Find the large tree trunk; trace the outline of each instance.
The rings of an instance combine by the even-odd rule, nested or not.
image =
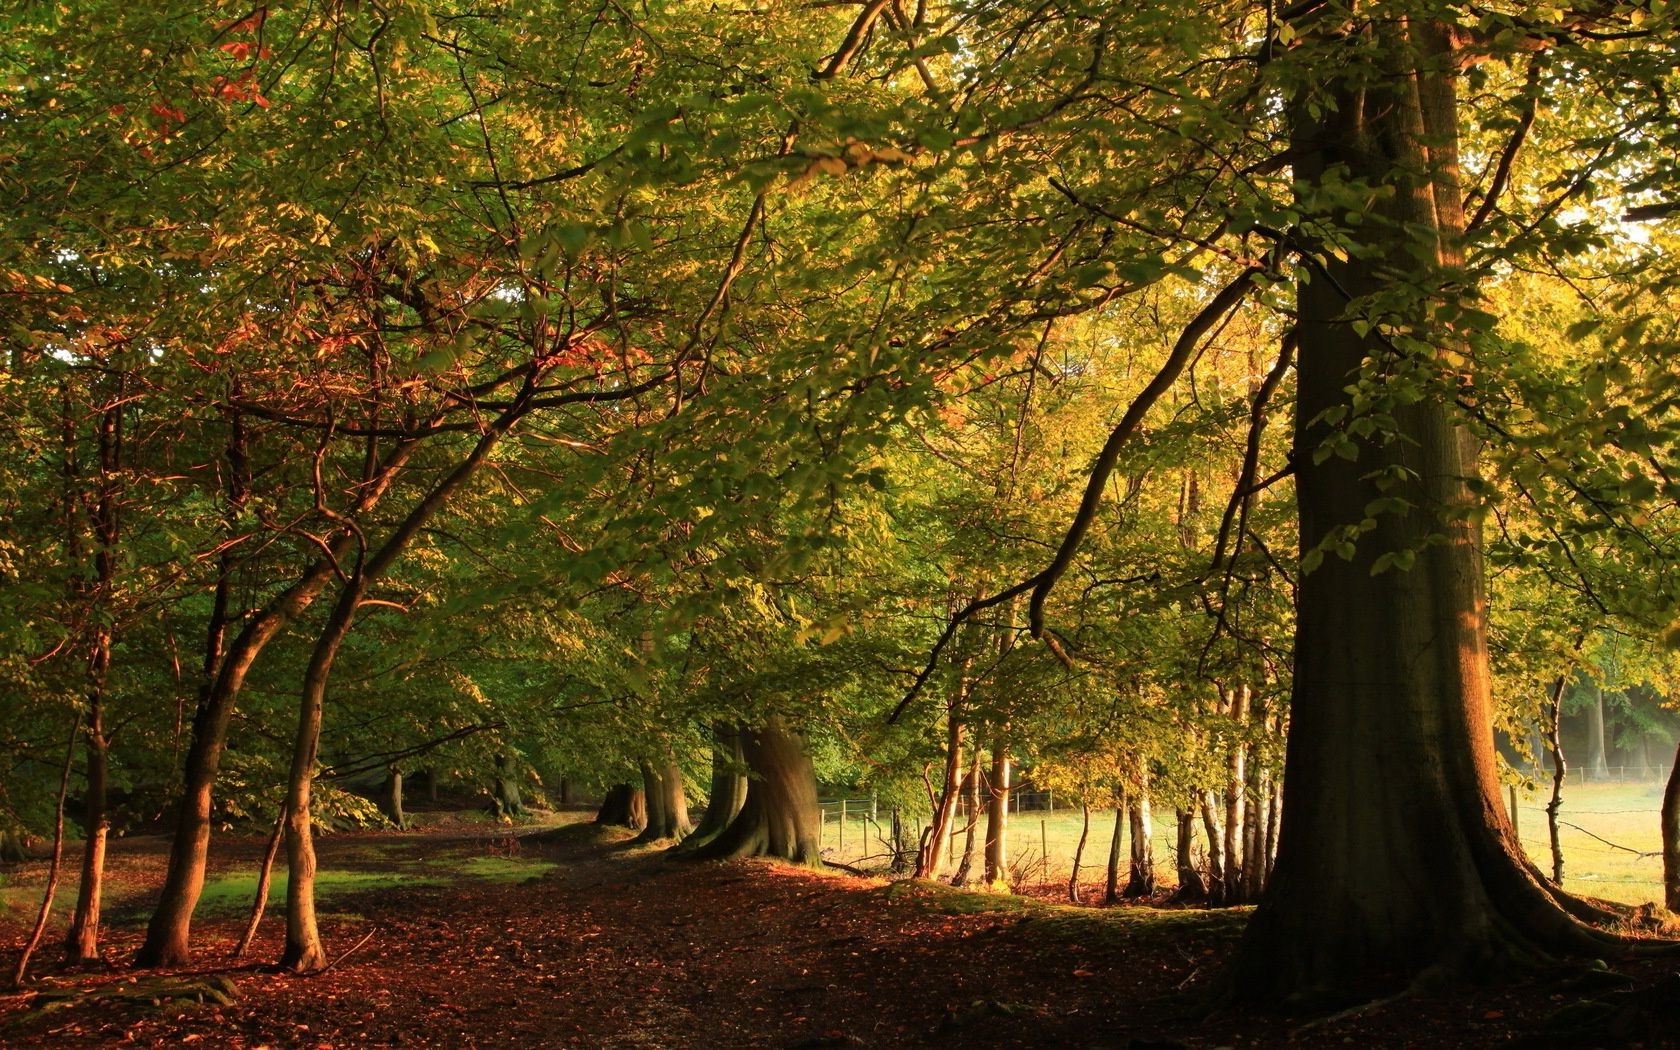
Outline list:
[[[681,769],[668,759],[658,765],[644,761],[641,765],[647,809],[647,825],[636,841],[647,842],[673,839],[681,840],[693,830],[689,815]]]
[[[720,723],[714,728],[713,769],[707,805],[700,822],[684,842],[686,847],[693,848],[711,840],[731,823],[744,804],[748,789],[745,760],[739,728],[727,723]]]
[[[510,821],[523,815],[525,811],[520,785],[521,769],[517,759],[505,752],[499,752],[494,757],[494,774],[492,778],[492,803],[497,819]]]
[[[751,773],[746,800],[733,822],[711,842],[695,851],[694,856],[710,859],[729,859],[746,856],[768,856],[799,864],[820,865],[821,816],[814,768],[801,736],[779,716],[771,716],[759,727],[745,730],[742,735],[743,753]]]
[[[1589,949],[1595,939],[1540,882],[1523,860],[1499,796],[1491,728],[1485,598],[1475,495],[1477,447],[1455,417],[1457,353],[1392,346],[1380,325],[1352,324],[1359,309],[1384,309],[1383,321],[1412,326],[1408,341],[1430,336],[1432,302],[1406,301],[1423,287],[1457,299],[1464,223],[1456,146],[1455,58],[1448,29],[1396,16],[1344,29],[1345,38],[1326,38],[1323,24],[1302,33],[1307,48],[1375,48],[1350,64],[1348,80],[1333,79],[1338,56],[1319,54],[1328,84],[1292,100],[1294,171],[1304,207],[1315,210],[1320,187],[1368,184],[1389,189],[1373,196],[1370,251],[1315,254],[1297,287],[1299,364],[1294,455],[1302,552],[1332,548],[1322,564],[1301,576],[1281,840],[1274,877],[1228,974],[1233,993],[1259,1001],[1334,1000],[1369,989],[1373,979],[1404,980],[1428,970],[1472,968],[1556,949]],[[1356,386],[1394,421],[1392,441],[1345,428],[1361,411],[1349,389]],[[1333,548],[1369,514],[1373,520],[1345,560]],[[1369,66],[1374,52],[1391,63],[1379,77]],[[1377,564],[1384,557],[1411,559],[1410,567]],[[1358,458],[1320,452],[1351,445]]]
[[[632,828],[639,831],[647,825],[646,797],[642,790],[627,783],[621,783],[609,788],[597,813],[595,823]]]
[[[1007,836],[1008,811],[1011,787],[1011,761],[1007,745],[995,741],[992,748],[990,795],[988,802],[984,859],[984,880],[987,886],[992,887],[1007,883],[1009,876]]]

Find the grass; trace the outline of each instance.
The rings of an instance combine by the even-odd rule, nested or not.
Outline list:
[[[1573,893],[1635,904],[1661,899],[1660,814],[1662,783],[1583,783],[1573,777],[1566,786],[1560,820],[1576,827],[1562,826],[1560,838],[1565,857],[1565,889]],[[1009,828],[1011,865],[1031,883],[1067,881],[1082,822],[1079,810],[1059,807],[1055,810],[1012,813]],[[883,864],[887,849],[876,827],[860,816],[849,815],[845,830],[845,848],[840,850],[837,815],[830,810],[823,826],[824,857],[850,863]],[[1550,872],[1551,863],[1545,811],[1550,785],[1546,781],[1530,792],[1518,789],[1518,831],[1525,850],[1542,871]],[[1093,883],[1103,879],[1114,818],[1113,810],[1094,811],[1081,869],[1082,882]],[[1164,884],[1176,884],[1176,824],[1172,810],[1155,807],[1153,843],[1157,880]],[[957,828],[956,856],[960,860],[962,823]],[[977,830],[977,851],[984,836],[984,820]],[[880,813],[882,827],[890,826],[890,815]]]
[[[1560,843],[1565,859],[1564,888],[1569,892],[1632,904],[1662,900],[1660,812],[1662,783],[1581,783],[1573,778],[1565,787],[1560,812]],[[1518,789],[1518,831],[1525,850],[1542,871],[1551,872],[1551,858],[1545,806],[1550,796],[1550,781],[1539,783],[1531,793]]]
[[[317,872],[315,892],[318,899],[328,899],[350,893],[399,887],[430,886],[446,885],[449,880],[441,877],[390,871],[356,871],[340,869],[322,869]],[[256,891],[257,875],[252,872],[219,876],[206,881],[199,905],[200,913],[223,913],[243,910],[249,907]],[[271,906],[285,900],[288,878],[284,870],[276,870],[269,887],[268,902]]]

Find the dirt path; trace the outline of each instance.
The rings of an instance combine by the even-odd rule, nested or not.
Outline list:
[[[758,863],[698,864],[670,859],[584,825],[520,839],[486,831],[334,836],[323,841],[323,867],[355,873],[377,889],[336,889],[322,902],[329,953],[355,949],[325,974],[295,979],[249,967],[231,972],[240,994],[231,1006],[81,1005],[44,1015],[29,1013],[30,996],[0,996],[0,1045],[280,1047],[866,1047],[1406,1046],[1499,1045],[1521,1034],[1525,1017],[1556,1006],[1534,988],[1465,994],[1293,1032],[1276,1019],[1206,1018],[1185,997],[1207,989],[1241,927],[1237,916],[1141,909],[1078,912],[1025,902]],[[204,972],[227,972],[223,960],[242,923],[225,909],[198,925]],[[123,878],[143,877],[161,864],[160,842],[123,844]],[[109,958],[126,959],[139,942],[139,900],[109,936]],[[119,967],[99,975],[44,974],[46,988],[119,983],[135,976]],[[266,962],[280,953],[281,921],[269,918],[252,957]],[[0,924],[10,967],[22,923],[15,913]],[[256,844],[239,843],[225,854],[246,864]]]

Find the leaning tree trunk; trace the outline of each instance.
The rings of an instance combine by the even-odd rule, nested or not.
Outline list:
[[[353,625],[357,611],[369,587],[395,564],[424,526],[479,469],[502,438],[528,409],[538,377],[534,371],[526,378],[513,400],[479,436],[471,451],[428,490],[381,543],[341,585],[338,596],[317,640],[303,678],[288,786],[286,817],[286,839],[289,876],[287,898],[287,937],[279,968],[297,973],[311,972],[327,965],[319,935],[314,902],[315,855],[312,836],[311,789],[320,736],[325,695],[334,662]]]
[[[742,751],[751,773],[746,799],[737,816],[721,834],[694,852],[694,856],[707,859],[730,859],[747,856],[768,856],[799,864],[820,865],[821,818],[814,767],[800,735],[779,716],[771,716],[760,726],[742,731]]]
[[[1073,855],[1068,888],[1069,902],[1076,904],[1080,903],[1080,869],[1084,851],[1088,840],[1090,828],[1090,807],[1088,802],[1082,799],[1081,807],[1082,817],[1081,833]]]
[[[714,838],[732,822],[744,804],[748,789],[740,729],[729,723],[718,723],[714,729],[713,762],[711,786],[706,808],[698,825],[684,841],[684,846],[690,849],[700,846]]]
[[[224,645],[231,588],[232,558],[223,559],[208,629],[203,669],[204,679],[193,721],[164,884],[135,963],[142,966],[181,966],[191,961],[190,923],[204,883],[210,837],[214,787],[234,710],[248,675],[261,652],[286,625],[304,612],[333,578],[334,566],[351,551],[353,536],[347,529],[334,539],[328,552],[243,626],[231,645]],[[385,457],[376,473],[364,481],[352,509],[352,516],[370,510],[377,504],[419,443],[404,439]],[[235,479],[243,477],[244,449],[237,416],[227,452]],[[235,486],[230,491],[230,509],[243,501],[243,490]]]
[[[961,718],[960,693],[953,701],[947,716],[946,751],[941,789],[933,802],[933,811],[928,833],[925,837],[917,857],[914,877],[924,879],[937,879],[948,856],[962,787],[964,728]]]
[[[1115,815],[1106,867],[1105,904],[1112,905],[1118,903],[1121,897],[1120,876],[1123,837],[1127,816],[1127,808],[1123,789],[1116,783],[1113,796]]]
[[[1009,876],[1007,838],[1008,809],[1011,789],[1011,761],[1007,745],[994,741],[992,752],[990,795],[988,802],[984,859],[984,882],[990,888],[1007,882]]]
[[[1263,1002],[1338,1000],[1381,981],[1474,968],[1561,950],[1603,951],[1603,941],[1566,912],[1589,908],[1549,891],[1525,862],[1501,803],[1492,733],[1475,441],[1456,417],[1464,357],[1447,332],[1428,348],[1434,318],[1451,318],[1464,297],[1462,189],[1457,179],[1456,56],[1449,27],[1396,16],[1347,26],[1303,28],[1297,48],[1322,76],[1291,101],[1294,173],[1302,207],[1313,211],[1325,192],[1343,209],[1348,186],[1372,185],[1365,251],[1314,251],[1297,286],[1299,368],[1294,454],[1301,550],[1330,552],[1300,579],[1281,841],[1274,877],[1226,977],[1233,994]],[[1391,419],[1391,437],[1347,427],[1375,411]]]

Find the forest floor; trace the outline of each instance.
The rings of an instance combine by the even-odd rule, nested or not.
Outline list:
[[[699,865],[628,843],[629,833],[580,824],[513,831],[460,819],[435,819],[420,831],[335,834],[320,839],[322,932],[334,965],[302,979],[271,972],[261,965],[280,954],[283,920],[271,911],[244,965],[226,959],[244,924],[261,841],[224,834],[213,846],[218,859],[194,930],[201,961],[159,986],[154,975],[128,969],[163,862],[162,837],[132,837],[114,842],[104,970],[60,971],[52,938],[38,955],[27,991],[0,993],[0,1046],[297,1047],[321,1050],[370,1046],[517,1047],[1234,1047],[1671,1045],[1680,1023],[1677,963],[1650,961],[1618,973],[1533,974],[1514,983],[1457,986],[1318,1021],[1210,1010],[1208,1002],[1222,964],[1240,936],[1246,914],[1143,907],[1088,908],[757,862]],[[0,964],[8,978],[30,924],[46,864],[33,862],[8,870],[8,905],[0,914]],[[235,991],[228,1004],[160,998],[191,981],[227,978]],[[58,930],[74,894],[61,887]]]

